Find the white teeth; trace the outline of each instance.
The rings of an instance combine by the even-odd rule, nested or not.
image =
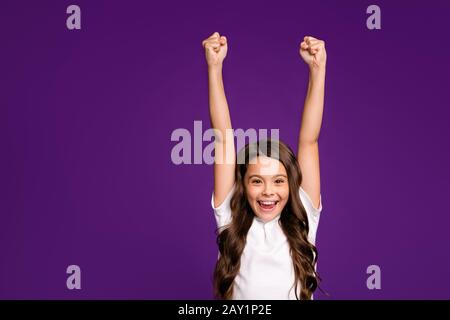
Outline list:
[[[274,205],[275,203],[275,201],[260,201],[261,204],[266,205]]]

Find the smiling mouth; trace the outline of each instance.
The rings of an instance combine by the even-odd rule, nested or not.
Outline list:
[[[257,201],[258,204],[260,208],[264,211],[271,211],[275,208],[279,201]]]

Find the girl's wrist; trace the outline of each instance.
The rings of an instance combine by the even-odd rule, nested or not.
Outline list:
[[[222,70],[222,64],[217,64],[219,65],[208,65],[208,72],[211,73],[220,73]]]
[[[322,77],[325,76],[326,70],[326,66],[319,66],[321,67],[313,66],[309,67],[310,77],[314,78],[318,77]]]

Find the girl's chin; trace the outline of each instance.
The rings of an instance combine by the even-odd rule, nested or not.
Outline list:
[[[269,208],[263,208],[257,201],[256,204],[254,208],[253,209],[256,216],[260,219],[264,221],[270,221],[274,218],[278,216],[281,212],[280,206],[280,202],[277,202],[273,207]]]
[[[279,215],[276,213],[271,214],[263,213],[258,213],[256,216],[261,220],[264,222],[268,222],[271,221]]]
[[[265,221],[269,221],[278,216],[280,212],[279,211],[281,210],[276,210],[279,208],[275,208],[272,210],[268,211],[260,210],[262,209],[258,207],[256,212],[257,212],[256,216],[262,220]]]

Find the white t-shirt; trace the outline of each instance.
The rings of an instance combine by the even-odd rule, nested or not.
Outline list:
[[[233,300],[292,300],[296,299],[295,295],[294,286],[295,277],[292,260],[289,250],[290,249],[287,239],[278,222],[281,215],[267,222],[264,222],[259,218],[255,216],[252,224],[247,235],[247,242],[241,257],[241,263],[239,272],[234,281],[233,296]],[[314,207],[310,198],[301,186],[299,190],[300,199],[307,213],[309,225],[308,241],[315,245],[316,233],[322,208],[322,201],[320,196],[319,208]],[[234,190],[234,186],[221,205],[215,209],[214,204],[214,191],[212,195],[211,204],[214,211],[217,225],[220,228],[230,223],[231,219],[231,214],[230,201]],[[300,288],[298,288],[298,295],[300,298]]]

